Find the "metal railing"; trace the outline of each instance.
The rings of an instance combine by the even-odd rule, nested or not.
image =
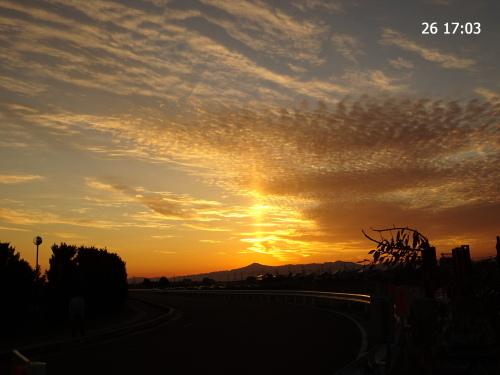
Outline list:
[[[161,295],[167,296],[168,295],[184,296],[219,299],[236,299],[268,301],[273,301],[291,303],[297,303],[340,309],[355,310],[359,310],[366,314],[369,313],[370,295],[345,293],[325,292],[312,291],[282,290],[190,290],[168,289],[163,290],[155,289],[131,289],[131,293],[136,292]]]
[[[163,290],[151,289],[133,289],[129,292],[138,292],[157,293],[165,295],[196,296],[200,296],[210,298],[223,298],[240,297],[246,299],[254,297],[269,298],[282,298],[293,297],[297,299],[307,299],[315,301],[319,299],[330,301],[336,300],[370,305],[370,295],[360,294],[308,291],[284,290],[189,290],[167,289]]]

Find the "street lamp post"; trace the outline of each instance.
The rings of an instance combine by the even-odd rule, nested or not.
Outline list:
[[[42,242],[42,238],[40,236],[36,236],[35,238],[34,236],[33,242],[36,246],[37,250],[36,251],[36,267],[35,271],[36,281],[38,281],[38,254],[39,246]]]
[[[34,317],[35,323],[37,322],[38,318],[39,295],[38,274],[38,256],[39,246],[42,242],[42,238],[39,236],[37,236],[33,238],[33,242],[36,246],[37,250],[36,251],[36,261],[35,276],[35,280],[34,311]]]

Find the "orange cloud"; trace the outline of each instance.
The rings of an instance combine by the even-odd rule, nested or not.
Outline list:
[[[43,180],[46,178],[45,177],[37,175],[0,175],[0,184],[10,184],[23,183],[32,181],[37,180]]]

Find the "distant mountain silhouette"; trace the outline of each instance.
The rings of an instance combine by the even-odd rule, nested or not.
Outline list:
[[[318,274],[325,273],[332,273],[337,271],[359,269],[362,265],[351,262],[336,261],[334,262],[299,264],[292,264],[277,266],[268,266],[257,263],[253,263],[247,266],[230,270],[220,271],[216,271],[205,273],[185,275],[176,276],[175,281],[181,281],[184,279],[190,279],[193,281],[201,281],[205,278],[213,279],[217,282],[245,280],[249,276],[257,276],[265,274],[269,274],[276,275],[276,274],[287,275],[290,273],[295,274],[299,274],[303,273],[308,274],[314,273]],[[135,277],[135,284],[143,283],[144,277]],[[129,285],[134,283],[134,278],[128,278]],[[152,281],[158,281],[160,277],[148,278]],[[168,281],[174,281],[173,276]]]

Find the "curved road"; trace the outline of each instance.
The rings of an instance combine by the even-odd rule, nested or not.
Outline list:
[[[347,318],[333,313],[298,305],[257,301],[221,300],[168,296],[157,297],[157,302],[182,311],[182,316],[174,321],[149,330],[101,343],[39,357],[31,360],[47,362],[47,375],[69,374],[78,375],[118,374],[122,375],[209,374],[331,374],[355,359],[361,344],[361,334],[355,324]]]

